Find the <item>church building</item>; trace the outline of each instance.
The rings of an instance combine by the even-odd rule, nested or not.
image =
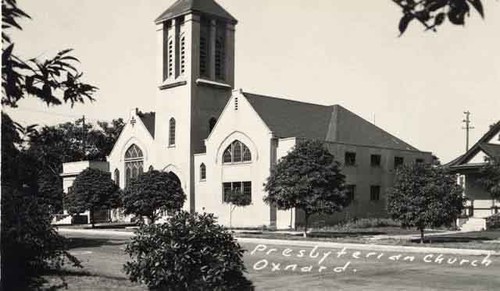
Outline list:
[[[142,172],[151,169],[172,172],[177,176],[188,198],[183,208],[190,211],[215,213],[221,224],[229,224],[230,207],[225,201],[225,193],[230,190],[241,191],[252,198],[250,206],[236,208],[232,216],[232,226],[251,227],[264,226],[280,228],[293,227],[302,223],[302,216],[294,211],[280,211],[264,203],[264,185],[272,169],[300,140],[309,139],[321,140],[342,165],[352,203],[344,212],[332,216],[317,218],[316,223],[320,224],[353,217],[382,217],[386,215],[384,198],[386,189],[391,186],[396,168],[404,163],[431,162],[431,153],[421,151],[363,119],[340,105],[324,106],[257,94],[234,88],[235,36],[236,19],[213,0],[178,0],[156,19],[158,54],[156,73],[158,88],[155,112],[144,113],[136,109],[131,111],[121,134],[108,158],[108,168],[116,182],[123,188]],[[114,214],[113,219],[124,219]]]

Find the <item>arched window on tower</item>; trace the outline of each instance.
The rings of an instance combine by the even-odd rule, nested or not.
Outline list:
[[[209,135],[215,126],[217,121],[217,119],[213,117],[212,117],[211,119],[210,117],[209,124]]]
[[[203,162],[200,166],[200,180],[204,181],[205,179],[206,181],[206,167],[204,163]]]
[[[247,162],[251,161],[251,153],[248,147],[244,144],[238,140],[235,140],[227,147],[223,154],[223,163],[238,163]]]
[[[117,186],[120,187],[120,173],[118,169],[115,169],[114,172],[114,181]]]
[[[132,179],[136,178],[143,173],[144,159],[142,151],[137,145],[133,144],[127,150],[124,157],[125,163],[125,187],[127,187]]]
[[[169,122],[169,143],[168,141],[169,146],[171,146],[175,145],[176,133],[176,122],[174,118],[172,117]]]

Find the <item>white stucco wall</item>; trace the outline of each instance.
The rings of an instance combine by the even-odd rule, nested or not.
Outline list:
[[[206,154],[195,155],[195,189],[197,201],[195,209],[199,212],[210,212],[219,217],[219,223],[228,225],[230,208],[228,204],[223,203],[222,182],[240,182],[248,181],[252,182],[252,204],[246,207],[239,207],[234,210],[232,220],[233,227],[270,226],[270,207],[263,202],[264,193],[263,186],[270,172],[271,158],[271,142],[272,134],[242,94],[238,91],[233,91],[233,94],[217,123],[206,142]],[[250,149],[252,156],[252,161],[238,164],[222,164],[222,155],[225,149],[235,140],[239,140]],[[207,177],[205,181],[199,181],[199,168],[201,163],[205,163],[207,170]],[[238,98],[238,110],[234,108],[235,98]]]

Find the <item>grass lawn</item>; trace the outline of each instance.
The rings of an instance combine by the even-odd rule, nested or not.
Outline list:
[[[417,259],[413,262],[388,260],[389,256],[397,253],[385,252],[382,260],[375,257],[354,259],[348,255],[339,258],[333,254],[323,263],[329,269],[322,273],[318,271],[318,259],[310,256],[311,247],[283,246],[266,245],[268,249],[274,247],[279,250],[270,254],[264,251],[252,253],[258,245],[251,243],[241,244],[247,251],[244,258],[248,271],[248,277],[253,283],[256,290],[406,290],[496,290],[500,284],[500,257],[492,257],[493,263],[490,267],[473,267],[469,265],[462,266],[458,264],[451,265],[423,262],[422,258],[426,253],[416,254]],[[148,290],[145,286],[130,282],[122,271],[122,266],[128,259],[127,255],[123,252],[127,239],[101,235],[97,237],[89,235],[73,234],[69,236],[71,240],[71,253],[78,257],[82,262],[84,269],[68,268],[64,279],[68,290]],[[284,270],[285,266],[295,264],[301,267],[310,265],[314,267],[313,272],[291,271]],[[47,287],[58,287],[64,291],[63,281],[56,275],[46,276],[50,283]],[[351,263],[345,272],[339,273],[332,272],[333,267],[345,265],[349,260]],[[264,259],[269,260],[269,266],[261,270],[255,269],[255,264]],[[293,256],[286,256],[280,252],[286,248],[290,248]],[[338,251],[341,249],[319,248],[317,252]],[[278,271],[273,270],[271,263],[282,264]],[[306,249],[306,256],[298,257],[299,249]],[[494,232],[485,235],[492,238],[497,237],[498,233]],[[459,256],[471,260],[483,257]],[[482,237],[484,231],[471,236]],[[349,254],[353,254],[353,250],[348,250]],[[362,254],[367,254],[367,250]]]
[[[385,238],[375,239],[377,235],[412,235],[419,237],[419,231],[412,229],[403,229],[396,227],[378,227],[380,228],[357,229],[353,229],[345,231],[311,231],[306,239],[300,234],[295,234],[272,232],[244,232],[235,234],[238,237],[248,237],[274,239],[301,240],[320,241],[329,241],[343,243],[372,243],[392,245],[415,246],[460,248],[475,249],[500,250],[500,230],[495,230],[472,232],[439,235],[440,230],[436,230],[426,231],[425,234],[433,233],[433,236],[426,237],[425,243],[421,245],[419,239],[399,238]]]

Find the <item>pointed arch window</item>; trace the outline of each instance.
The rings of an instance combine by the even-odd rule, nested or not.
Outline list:
[[[200,166],[200,180],[204,181],[205,179],[206,181],[206,167],[204,163],[203,162]]]
[[[127,150],[124,157],[125,163],[125,187],[127,187],[132,179],[136,178],[143,173],[144,159],[142,150],[136,145],[132,144]],[[116,175],[116,169],[115,172]]]
[[[238,140],[235,140],[226,148],[223,154],[223,163],[238,163],[247,162],[251,161],[252,158],[251,153],[248,147],[244,144]]]
[[[173,118],[171,118],[169,122],[169,143],[168,141],[169,146],[171,146],[175,145],[176,139],[176,120]]]

